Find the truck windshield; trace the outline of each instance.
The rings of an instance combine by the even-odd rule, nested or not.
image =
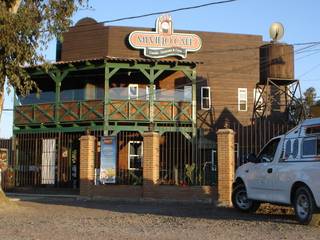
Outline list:
[[[267,144],[259,154],[258,157],[259,162],[272,162],[274,160],[274,156],[276,152],[280,139],[281,138],[275,138]]]

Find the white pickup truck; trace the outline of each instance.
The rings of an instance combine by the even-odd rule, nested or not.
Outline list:
[[[318,214],[320,207],[320,118],[306,120],[285,134],[272,139],[265,145],[257,156],[250,154],[248,158],[249,162],[239,167],[236,172],[235,180],[233,184],[232,202],[235,208],[245,212],[253,212],[257,210],[262,202],[272,203],[282,205],[290,205],[294,207],[295,213],[298,220],[301,224],[307,224],[319,218]]]

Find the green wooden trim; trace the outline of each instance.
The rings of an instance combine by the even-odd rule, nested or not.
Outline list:
[[[191,115],[190,117],[187,111],[186,113],[186,109],[187,109],[191,106],[189,105],[184,106],[186,107],[181,107],[177,104],[180,102],[174,102],[174,107],[178,108],[179,112],[174,116],[174,120],[178,120],[178,118],[184,115],[191,121],[193,121],[193,119]]]
[[[187,140],[192,141],[192,138],[188,132],[184,131],[180,131],[185,137]]]
[[[78,114],[73,112],[72,109],[68,108],[69,107],[64,106],[64,103],[60,104],[59,105],[59,111],[60,109],[65,110],[65,113],[61,116],[59,117],[58,122],[64,121],[63,120],[63,118],[69,115],[70,115],[76,119],[75,121],[76,121],[81,117]]]
[[[42,113],[43,114],[48,118],[53,121],[56,120],[53,118],[55,117],[48,114],[48,113],[40,108],[39,105],[35,104],[33,106],[34,112],[36,110]],[[54,108],[53,111],[54,113]]]
[[[48,74],[54,81],[56,85],[55,88],[55,122],[58,122],[60,118],[59,114],[60,114],[59,108],[60,106],[61,85],[62,81],[63,81],[70,71],[70,69],[61,70],[54,68],[53,70],[49,70]]]
[[[171,111],[173,115],[173,108],[172,110],[173,102],[169,102],[165,105],[157,104],[159,102],[155,102],[155,109],[156,107],[159,111],[154,117],[155,120],[157,121],[157,120],[161,121],[161,120],[156,118],[159,116],[164,115],[168,120],[168,121],[172,120],[174,116],[170,116],[165,112],[167,108],[167,107],[171,107]]]
[[[155,73],[155,71],[153,67],[151,70],[150,68],[150,79],[149,96],[149,108],[150,122],[153,123],[154,121],[154,90]]]
[[[14,134],[25,133],[45,133],[50,132],[48,133],[67,132],[84,132],[88,129],[92,131],[95,130],[103,130],[103,126],[101,125],[99,126],[78,126],[66,127],[58,126],[54,128],[44,126],[41,128],[36,128],[18,129],[14,129],[13,132]]]
[[[166,70],[164,69],[161,69],[157,70],[157,71],[154,75],[154,80],[155,80]]]
[[[191,75],[192,85],[192,117],[193,129],[192,134],[193,138],[195,138],[197,134],[197,118],[196,114],[197,110],[197,99],[196,95],[197,91],[196,86],[196,81],[197,75],[196,77],[196,72],[197,71],[193,70]]]
[[[129,111],[128,116],[129,116],[129,120],[136,120],[133,117],[140,113],[144,118],[143,120],[149,120],[149,117],[144,114],[143,109],[148,103],[148,101],[146,101],[140,106],[138,106],[136,105],[134,100],[132,101],[128,101],[129,105],[130,106],[134,107],[136,110],[136,112],[132,114],[131,115],[131,111]],[[129,109],[131,109],[130,107]]]
[[[148,130],[146,126],[138,126],[139,123],[165,122],[174,123],[176,119],[183,115],[192,121],[192,128],[193,136],[196,136],[196,73],[194,65],[184,65],[185,63],[174,62],[175,64],[171,63],[157,62],[143,63],[135,61],[126,62],[106,59],[107,60],[95,61],[97,60],[78,62],[76,65],[71,63],[69,64],[53,65],[50,70],[46,72],[43,68],[39,67],[29,74],[32,76],[47,74],[55,81],[56,86],[56,90],[54,114],[54,121],[57,126],[58,131],[65,129],[65,127],[58,126],[60,120],[69,114],[78,120],[72,121],[67,121],[71,123],[84,120],[87,115],[92,113],[104,119],[104,123],[102,127],[106,135],[116,127],[115,131],[129,129],[132,131],[136,130],[143,131]],[[105,85],[104,106],[104,111],[103,115],[95,110],[98,108],[89,106],[85,103],[78,103],[79,115],[68,109],[61,102],[60,96],[61,88],[61,84],[68,74],[68,73],[76,71],[101,69],[104,68]],[[166,107],[155,106],[154,95],[154,86],[155,80],[165,71],[182,71],[188,78],[192,80],[192,115],[191,119],[186,110],[187,106],[180,109],[178,115],[169,117],[165,110]],[[109,92],[109,86],[110,78],[116,74],[121,69],[133,70],[138,70],[147,77],[150,83],[149,96],[149,101],[139,106],[133,101],[124,102],[119,108],[115,108],[110,99]],[[109,119],[117,113],[121,114],[124,119],[131,123],[135,121],[135,125],[122,126],[118,125],[112,125],[115,121]],[[183,128],[169,127],[171,128],[156,126],[159,131],[166,131],[165,129],[175,131],[179,131]],[[20,111],[22,115],[26,117],[30,122],[31,127],[35,121]],[[144,111],[145,105],[149,103],[149,112],[147,115]],[[87,114],[82,115],[82,106],[88,108]],[[165,116],[169,120],[161,120],[156,118],[160,115]],[[138,120],[133,119],[141,113],[144,119]],[[110,103],[116,110],[109,114]],[[64,115],[60,118],[60,108],[66,111]],[[87,128],[85,127],[73,126],[76,130]],[[154,112],[156,107],[160,111],[155,117]],[[136,112],[131,115],[130,108],[135,108]],[[126,105],[128,108],[128,114],[123,110]],[[90,121],[90,124],[95,127],[95,121]],[[178,105],[171,104],[172,110]],[[177,121],[180,123],[187,123],[190,121]],[[40,111],[48,117],[50,115]],[[32,131],[36,129],[23,129]],[[119,122],[123,122],[120,118]],[[185,127],[183,131],[187,131]]]
[[[135,61],[130,63],[126,62],[110,62],[107,60],[98,62],[87,60],[89,61],[78,62],[77,65],[70,64],[64,65],[52,65],[49,71],[41,67],[37,67],[34,71],[30,72],[30,76],[44,75],[48,74],[52,75],[58,72],[66,72],[64,71],[72,72],[77,71],[92,70],[104,68],[108,65],[108,68],[129,69],[133,69],[137,70],[144,69],[150,69],[152,68],[156,70],[160,70],[165,71],[165,70],[174,71],[191,71],[196,67],[192,65],[183,65],[183,63],[176,62],[175,64],[169,63],[168,64],[164,63],[153,63],[155,62],[147,63],[140,63]],[[159,71],[157,78],[161,74]]]
[[[27,119],[30,123],[34,123],[34,119],[29,117],[29,116],[22,111],[18,108],[16,108],[15,111],[16,112],[20,114]],[[32,108],[32,112],[33,112],[34,112],[33,109],[33,105],[30,107]],[[34,116],[34,114],[32,113],[32,116]]]
[[[89,106],[85,101],[83,102],[79,102],[80,116],[80,120],[85,119],[86,116],[90,113],[94,113],[94,114],[102,119],[104,117],[103,114],[102,114],[95,110],[100,106],[101,103],[99,102],[94,106]],[[84,114],[82,114],[82,106],[84,106],[89,110]]]
[[[122,115],[125,120],[129,120],[129,118],[127,114],[123,111],[122,110],[127,104],[128,106],[129,101],[128,100],[124,100],[122,104],[118,107],[116,107],[112,101],[109,103],[111,107],[112,106],[115,110],[115,111],[108,115],[109,117],[110,120],[112,116],[118,113]],[[129,109],[129,106],[128,107]]]

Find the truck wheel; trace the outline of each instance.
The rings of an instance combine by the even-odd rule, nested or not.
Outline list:
[[[294,203],[293,201],[294,206],[295,214],[300,224],[305,224],[303,225],[312,224],[317,224],[314,222],[318,219],[314,216],[313,215],[315,208],[315,203],[312,195],[310,191],[307,187],[301,187],[299,188],[298,188],[295,194]]]
[[[248,199],[247,196],[247,192],[245,186],[242,184],[238,184],[234,189],[232,193],[232,202],[234,207],[239,210],[243,212],[254,212],[260,207],[260,203],[256,201]]]

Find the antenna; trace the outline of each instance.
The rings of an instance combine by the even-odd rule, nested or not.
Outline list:
[[[271,24],[269,31],[270,37],[272,40],[272,41],[276,42],[282,38],[284,34],[284,29],[283,25],[279,22],[275,22]]]

